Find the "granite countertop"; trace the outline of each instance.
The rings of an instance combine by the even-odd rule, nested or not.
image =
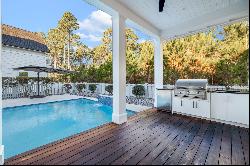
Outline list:
[[[225,93],[238,94],[249,94],[249,92],[245,92],[235,91],[209,91],[209,90],[206,92],[211,93]],[[157,90],[175,90],[172,88],[157,88]]]
[[[207,92],[214,93],[224,93],[237,94],[249,94],[249,92],[245,92],[235,91],[209,91]]]
[[[155,88],[158,90],[174,90],[174,88]]]
[[[243,91],[227,91],[219,90],[215,90],[213,91],[209,90],[206,92],[211,93],[224,93],[239,94],[249,94],[249,91],[243,92],[245,91],[241,92]],[[155,88],[158,90],[174,90],[174,88]]]

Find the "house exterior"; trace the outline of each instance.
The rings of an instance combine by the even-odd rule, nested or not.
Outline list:
[[[2,77],[5,78],[15,77],[23,75],[30,77],[36,77],[37,73],[33,72],[19,71],[13,70],[13,68],[32,65],[33,66],[37,66],[50,67],[50,59],[48,55],[48,49],[42,36],[40,33],[32,32],[11,26],[2,24],[2,49],[1,53]],[[41,77],[47,77],[47,73],[40,73]]]

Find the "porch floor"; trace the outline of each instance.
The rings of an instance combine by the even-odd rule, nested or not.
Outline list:
[[[41,147],[10,158],[5,161],[6,165],[20,164],[24,165],[29,164],[48,164],[52,165],[57,164],[89,165],[96,164],[123,164],[127,165],[138,164],[199,164],[245,164],[249,165],[249,129],[246,129],[228,125],[179,115],[172,115],[168,113],[157,111],[152,109],[147,111],[139,113],[135,116],[131,117],[126,124],[118,125],[111,123],[102,126]]]

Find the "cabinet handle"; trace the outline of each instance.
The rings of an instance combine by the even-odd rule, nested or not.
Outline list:
[[[183,104],[182,103],[182,99],[181,102],[181,107]]]
[[[198,108],[198,102],[196,100],[196,108]]]
[[[194,107],[194,100],[193,102],[193,109]]]

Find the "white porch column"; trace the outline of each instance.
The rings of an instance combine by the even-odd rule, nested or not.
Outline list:
[[[2,140],[3,136],[2,138],[2,88],[0,88],[0,95],[1,93],[0,98],[0,165],[3,165],[4,163],[4,148]],[[2,79],[0,81],[0,87],[2,87]],[[2,78],[2,76],[1,71],[0,74],[0,78]],[[0,62],[0,68],[2,67]],[[1,63],[2,62],[1,60],[1,56],[0,59]],[[2,42],[1,40],[0,38],[0,42]],[[1,29],[0,32],[1,34]]]
[[[0,165],[3,165],[4,163],[4,146],[2,140],[2,100],[1,102],[2,98],[2,95],[0,98]],[[2,91],[0,90],[1,95],[2,93]],[[2,86],[1,82],[0,85]]]
[[[117,16],[113,16],[112,24],[113,24],[113,54],[113,109],[112,120],[114,123],[121,124],[127,121],[126,104],[126,47],[125,26],[125,19],[123,16],[119,15]]]
[[[158,107],[157,88],[158,89],[163,88],[163,52],[162,39],[160,38],[156,38],[154,41],[154,46],[155,44],[154,51],[154,83],[155,87],[154,94],[154,107]]]

